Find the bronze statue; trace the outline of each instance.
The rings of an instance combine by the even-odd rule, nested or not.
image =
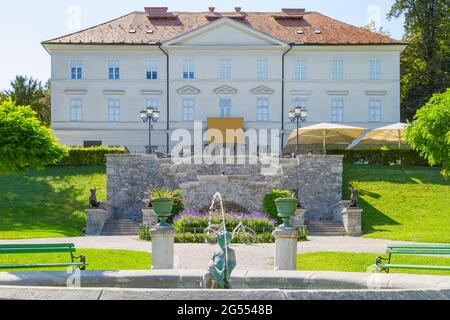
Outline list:
[[[97,197],[96,194],[97,190],[95,187],[94,189],[90,189],[90,193],[91,193],[89,200],[89,206],[92,208],[99,208],[100,206],[100,202],[97,201]]]
[[[218,235],[218,247],[214,254],[210,263],[208,269],[207,273],[203,276],[203,282],[204,288],[209,289],[231,289],[230,280],[231,273],[232,273],[236,266],[236,260],[235,251],[228,246],[231,244],[232,238],[232,234],[229,232],[222,232]]]
[[[358,198],[358,194],[356,189],[352,188],[351,197],[349,205],[349,207],[354,208],[358,207],[357,206]]]

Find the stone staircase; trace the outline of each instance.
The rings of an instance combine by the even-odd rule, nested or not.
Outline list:
[[[308,235],[313,236],[346,236],[346,231],[342,222],[338,221],[327,221],[306,221],[306,225],[308,230]]]
[[[139,227],[140,223],[136,221],[128,220],[108,220],[105,224],[102,231],[101,236],[137,236],[139,233]]]

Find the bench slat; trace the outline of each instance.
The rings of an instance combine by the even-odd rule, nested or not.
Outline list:
[[[53,263],[51,264],[27,264],[7,265],[0,265],[0,269],[18,269],[37,268],[51,268],[55,267],[74,266],[87,266],[90,264],[86,263]]]
[[[72,243],[59,243],[57,244],[12,244],[0,245],[0,249],[9,249],[34,248],[72,248],[76,246]]]
[[[404,248],[406,249],[389,249],[385,252],[387,253],[396,254],[414,254],[439,255],[446,255],[450,254],[450,249],[415,249],[417,248],[408,249]]]
[[[411,265],[391,264],[381,264],[379,265],[374,265],[375,267],[383,269],[389,269],[393,268],[400,269],[414,269],[433,270],[450,270],[450,266],[436,266],[430,265],[432,266],[426,265]]]
[[[76,252],[76,248],[36,248],[16,249],[4,249],[0,248],[0,254],[14,254],[41,253],[66,253],[64,252],[71,253]]]
[[[393,249],[398,248],[402,249],[406,248],[425,249],[450,249],[450,245],[442,244],[422,244],[420,245],[388,245],[388,249]]]

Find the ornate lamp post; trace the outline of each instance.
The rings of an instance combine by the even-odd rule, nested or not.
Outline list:
[[[147,152],[148,154],[152,154],[153,153],[152,146],[152,139],[151,132],[153,128],[153,123],[159,122],[158,121],[160,117],[160,112],[156,110],[152,107],[148,107],[147,109],[143,109],[140,113],[140,117],[141,119],[144,123],[148,122],[149,124],[149,144],[147,148]]]
[[[296,151],[296,155],[299,155],[299,129],[301,126],[301,122],[305,122],[307,118],[308,112],[309,111],[305,108],[299,107],[295,107],[295,108],[289,111],[289,118],[291,122],[295,122],[296,120],[297,128],[297,136]]]

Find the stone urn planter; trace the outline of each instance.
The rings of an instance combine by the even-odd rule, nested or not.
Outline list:
[[[279,217],[283,220],[283,224],[279,227],[286,228],[293,228],[291,221],[292,217],[294,216],[299,203],[297,198],[279,198],[274,200],[277,208],[278,214]]]
[[[170,225],[167,223],[167,219],[168,219],[172,216],[172,212],[174,201],[170,198],[158,198],[156,199],[151,201],[152,206],[155,213],[159,220],[159,224],[158,225],[162,227],[166,227]]]

